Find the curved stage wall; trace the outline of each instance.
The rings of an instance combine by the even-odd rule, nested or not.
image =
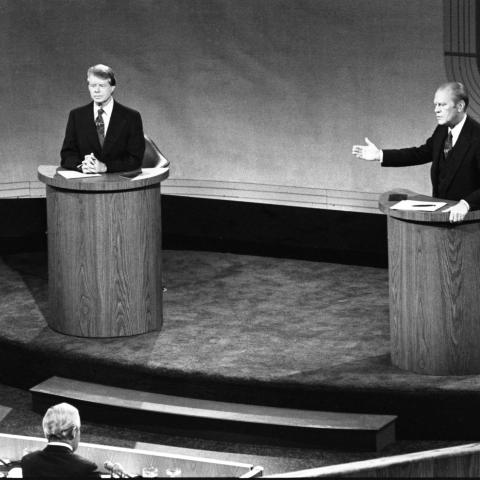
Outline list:
[[[460,2],[456,0],[444,0],[444,40],[445,62],[448,78],[463,82],[468,88],[470,95],[469,113],[477,119],[480,119],[480,69],[479,65],[480,51],[480,36],[477,36],[477,25],[480,25],[480,11],[477,0],[465,0]]]
[[[69,109],[89,101],[84,78],[87,66],[101,61],[114,67],[118,75],[117,100],[142,111],[146,130],[172,162],[171,179],[165,184],[164,193],[354,211],[376,212],[378,193],[399,186],[429,193],[428,166],[393,171],[357,161],[351,155],[351,146],[367,136],[382,146],[398,147],[423,142],[435,126],[431,100],[436,85],[446,80],[443,47],[443,3],[433,0],[274,0],[80,0],[3,0],[0,5],[3,72],[0,99],[6,114],[0,119],[1,197],[36,197],[45,195],[36,178],[37,165],[57,162]]]

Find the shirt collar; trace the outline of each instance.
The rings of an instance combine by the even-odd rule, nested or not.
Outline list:
[[[113,109],[114,101],[112,97],[111,99],[106,105],[102,105],[101,107],[94,102],[94,113],[95,117],[97,116],[98,112],[99,109],[102,108],[106,115],[110,117]]]
[[[48,442],[48,446],[58,446],[65,447],[69,449],[73,452],[73,448],[70,444],[58,441],[50,441],[52,442]]]
[[[452,135],[452,147],[456,142],[466,121],[467,115],[465,115],[463,119],[456,125],[448,130]]]

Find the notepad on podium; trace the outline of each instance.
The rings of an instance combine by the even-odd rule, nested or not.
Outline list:
[[[67,179],[71,179],[86,178],[95,176],[99,176],[102,174],[98,173],[84,173],[72,170],[57,170],[57,174],[58,174]]]
[[[396,210],[421,211],[435,211],[441,208],[446,205],[446,202],[427,201],[411,200],[401,200],[401,201],[391,206],[390,209]]]

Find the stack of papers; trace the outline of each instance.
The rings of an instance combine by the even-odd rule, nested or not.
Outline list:
[[[96,173],[85,173],[79,172],[72,170],[57,170],[57,173],[67,179],[85,178],[88,177],[99,176],[102,174]]]
[[[435,211],[441,208],[446,205],[446,202],[425,201],[411,200],[403,200],[390,207],[390,209],[397,210],[422,211]]]

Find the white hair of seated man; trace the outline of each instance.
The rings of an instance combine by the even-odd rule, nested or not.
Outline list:
[[[78,448],[78,444],[80,439],[80,429],[81,425],[79,412],[78,409],[67,403],[60,403],[49,408],[44,416],[42,424],[45,437],[46,437],[49,442],[54,441],[67,443],[72,446],[74,451]]]

